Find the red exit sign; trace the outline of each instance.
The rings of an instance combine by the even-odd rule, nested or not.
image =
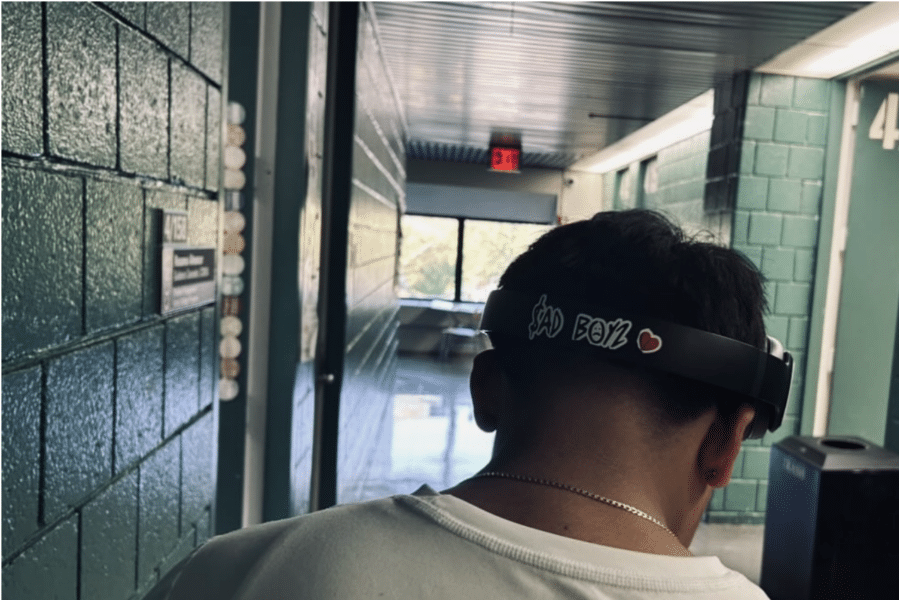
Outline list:
[[[518,171],[519,167],[520,149],[516,148],[502,147],[495,146],[491,148],[491,169],[499,171]]]

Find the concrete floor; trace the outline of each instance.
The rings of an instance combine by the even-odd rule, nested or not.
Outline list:
[[[366,485],[366,497],[374,498],[397,493],[409,493],[425,482],[437,490],[447,488],[477,472],[490,458],[493,436],[480,431],[473,421],[468,383],[472,357],[454,357],[444,363],[429,355],[400,355],[394,392],[394,427],[390,474],[382,480]],[[695,555],[716,555],[727,566],[743,574],[754,583],[759,583],[764,525],[703,524],[698,529],[690,549]]]

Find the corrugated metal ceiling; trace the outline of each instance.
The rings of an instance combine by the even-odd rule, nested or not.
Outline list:
[[[410,158],[486,163],[490,135],[505,132],[521,135],[524,166],[561,168],[596,152],[705,91],[732,73],[758,66],[780,52],[869,3],[799,2],[788,3],[720,2],[616,3],[560,2],[486,3],[374,2],[382,45],[407,117]]]

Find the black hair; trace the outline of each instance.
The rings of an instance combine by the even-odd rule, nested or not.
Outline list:
[[[680,227],[658,212],[637,209],[596,214],[590,219],[558,227],[546,233],[510,264],[499,282],[499,288],[529,292],[547,292],[637,314],[641,314],[716,333],[763,349],[766,343],[763,314],[767,308],[763,277],[757,268],[740,252],[687,235]],[[657,402],[664,425],[687,423],[714,406],[730,411],[739,406],[741,399],[723,390],[678,377],[606,360],[639,375]],[[583,353],[590,351],[549,349],[538,342],[513,338],[495,333],[489,337],[511,379],[522,395],[585,363]],[[604,360],[592,353],[587,362]]]

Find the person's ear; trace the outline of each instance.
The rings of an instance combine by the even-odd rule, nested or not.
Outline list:
[[[496,430],[498,424],[505,384],[503,371],[495,351],[491,349],[480,353],[474,359],[472,371],[470,378],[470,388],[475,420],[479,428],[488,433]]]
[[[727,486],[733,473],[733,469],[744,439],[755,415],[755,410],[750,404],[743,404],[735,413],[724,414],[716,410],[716,415],[708,430],[700,448],[697,467],[701,478],[710,486],[714,488]]]

